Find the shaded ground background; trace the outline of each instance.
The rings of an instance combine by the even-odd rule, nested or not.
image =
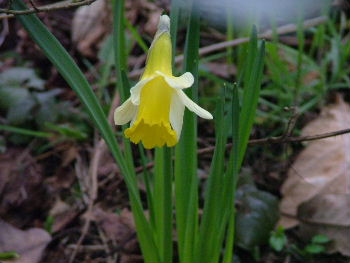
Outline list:
[[[32,131],[31,136],[18,132],[0,131],[0,252],[14,244],[20,254],[25,255],[33,262],[67,262],[76,251],[75,262],[142,262],[129,209],[127,192],[122,176],[75,95],[16,20],[2,18],[0,57],[0,124]],[[349,164],[348,152],[349,136],[343,135],[309,148],[300,143],[263,144],[250,147],[247,154],[237,198],[238,217],[236,254],[238,262],[348,262],[350,252],[346,237],[350,229],[348,204]],[[260,105],[252,138],[263,138],[285,134],[287,123],[297,115],[284,107],[297,106],[299,114],[290,136],[311,135],[349,128],[349,27],[349,5],[347,1],[333,1],[329,15],[331,20],[305,31],[302,48],[300,48],[300,35],[292,33],[282,35],[275,43],[277,47],[267,45],[265,77]],[[116,80],[113,71],[111,39],[111,6],[100,0],[90,8],[77,11],[73,9],[37,14],[74,58],[89,80],[103,104],[107,115],[119,103],[118,96],[114,96]],[[128,63],[133,80],[142,67],[146,58],[142,45],[148,46],[156,29],[159,15],[164,11],[169,12],[170,1],[128,0],[126,4],[126,16],[128,20]],[[211,110],[215,109],[212,98],[225,82],[236,81],[240,60],[232,61],[227,57],[241,57],[238,46],[231,50],[222,49],[203,56],[200,62],[201,105]],[[199,173],[204,188],[212,154],[210,147],[215,143],[213,123],[200,120],[198,146],[203,153],[199,155]],[[203,21],[200,46],[204,47],[227,40],[224,26],[208,19]],[[344,198],[333,198],[329,206],[343,212],[335,224],[326,220],[320,225],[319,218],[312,218],[330,199],[314,201],[319,194],[341,194]],[[302,223],[298,227],[270,234],[280,214],[279,204],[282,212],[291,213]],[[303,54],[299,96],[297,102],[292,89],[298,76],[298,54]],[[284,248],[277,252],[269,242],[272,237],[288,240]],[[309,239],[320,233],[325,234],[333,241],[313,244]],[[184,22],[178,36],[178,50],[182,53],[185,35]],[[98,194],[95,198],[91,184],[91,173],[98,177]],[[247,28],[235,31],[234,38],[246,36]],[[83,231],[87,217],[91,222],[88,231]],[[86,234],[81,246],[76,248],[82,233]],[[49,1],[34,1],[38,6],[50,3]],[[323,252],[326,247],[332,250],[331,255]],[[325,189],[325,185],[342,186],[346,188],[329,187]],[[309,149],[310,153],[301,155],[303,149]],[[315,245],[310,251],[306,249],[308,245]],[[287,189],[301,189],[292,193]],[[18,229],[32,229],[24,233]],[[283,208],[282,196],[287,204]],[[311,18],[323,14],[311,14]],[[305,200],[299,196],[308,196]],[[93,208],[87,209],[93,202]],[[285,183],[288,176],[289,184]]]

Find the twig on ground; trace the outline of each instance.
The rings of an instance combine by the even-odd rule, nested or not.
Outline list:
[[[235,39],[230,41],[226,41],[221,43],[211,45],[200,49],[199,51],[199,55],[202,55],[210,53],[217,50],[224,49],[228,47],[235,46],[244,43],[249,42],[249,38],[238,38],[240,39]],[[318,17],[307,20],[304,21],[303,26],[304,29],[308,28],[324,23],[328,18],[325,16],[322,16]],[[278,27],[276,30],[276,34],[280,35],[295,32],[297,31],[297,25],[295,24],[289,24]],[[270,29],[258,35],[258,38],[266,39],[270,39],[273,37],[274,33],[272,29]],[[180,60],[180,57],[176,58]],[[183,57],[181,57],[181,60],[183,60]]]
[[[283,263],[290,263],[291,257],[290,255],[287,255]]]
[[[37,12],[39,12],[38,8],[35,6],[37,5],[35,5],[33,0],[29,0],[30,3],[33,9]]]
[[[345,129],[326,133],[316,135],[312,135],[295,137],[286,137],[283,135],[276,137],[271,137],[259,139],[253,139],[248,142],[249,145],[270,144],[277,144],[293,142],[297,142],[310,141],[322,139],[336,136],[345,134],[350,133],[350,127],[349,129]],[[213,146],[209,147],[198,150],[197,154],[203,154],[213,152],[215,148],[216,147]],[[230,143],[225,146],[229,148],[232,147],[232,143]]]
[[[293,136],[292,135],[292,132],[300,115],[300,113],[297,107],[292,107],[288,108],[284,108],[287,110],[292,111],[292,115],[287,124],[286,132],[283,134],[284,138]]]
[[[93,151],[93,155],[91,164],[90,168],[88,172],[90,180],[90,181],[87,187],[88,187],[89,193],[87,203],[88,208],[87,209],[87,217],[85,222],[79,239],[74,250],[73,251],[70,258],[68,262],[73,263],[78,252],[87,234],[91,224],[91,214],[93,210],[95,200],[97,199],[98,191],[98,179],[97,177],[98,161],[95,160],[99,160],[102,149],[105,146],[103,141],[99,141],[97,145],[97,150]]]
[[[85,245],[80,247],[81,250],[92,251],[101,251],[105,250],[105,249],[104,245]],[[70,244],[72,245],[68,245],[68,248],[76,250],[77,246],[76,244]]]
[[[83,227],[82,233],[70,258],[69,263],[73,262],[82,243],[83,242],[91,224],[91,213],[92,213],[95,201],[98,195],[98,170],[101,159],[107,149],[106,143],[103,139],[99,139],[95,144],[93,151],[93,155],[91,159],[91,165],[89,169],[89,173],[91,180],[91,185],[89,193],[89,198],[87,212],[88,215]],[[109,122],[112,122],[113,118],[113,110],[119,102],[119,97],[120,96],[116,95],[112,104],[111,110],[110,111],[108,117]]]
[[[340,130],[321,134],[295,137],[290,137],[292,136],[287,137],[283,135],[276,137],[271,137],[259,139],[253,139],[248,142],[249,145],[270,144],[277,144],[293,142],[297,142],[310,141],[322,139],[350,133],[350,128],[348,129]],[[200,155],[214,152],[215,146],[212,146],[204,148],[198,150],[196,154]],[[151,162],[146,165],[146,167],[141,166],[136,168],[136,172],[138,173],[142,172],[144,168],[150,169],[154,166],[154,162]],[[225,148],[230,148],[232,147],[232,143],[228,143]]]
[[[85,5],[89,5],[98,0],[90,0],[74,1],[68,0],[42,6],[38,7],[33,4],[32,0],[30,0],[30,2],[32,6],[32,8],[25,10],[20,10],[6,9],[0,8],[0,13],[4,13],[6,15],[0,15],[0,19],[8,18],[12,18],[16,15],[23,15],[37,13],[54,11],[64,9],[68,9],[73,7],[77,7]]]
[[[202,56],[215,51],[229,47],[237,46],[241,44],[249,42],[249,38],[239,38],[232,40],[219,43],[207,46],[199,49],[199,55]],[[303,26],[304,29],[312,27],[323,23],[327,21],[327,16],[322,16],[304,21]],[[297,31],[297,24],[288,24],[278,27],[275,32],[279,35],[284,34],[295,32]],[[272,29],[270,29],[258,35],[258,38],[265,39],[271,39],[274,34]],[[141,75],[144,69],[135,70],[129,73],[129,78],[135,78]],[[175,56],[175,63],[179,63],[183,61],[184,57],[183,55]]]
[[[106,263],[112,263],[117,262],[117,258],[116,253],[112,253],[110,248],[109,247],[108,243],[108,239],[101,228],[98,226],[97,225],[99,236],[103,244],[104,249],[106,253],[107,257]]]

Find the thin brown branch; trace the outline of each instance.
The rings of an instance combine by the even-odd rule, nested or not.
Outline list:
[[[249,145],[272,144],[280,144],[284,143],[310,141],[322,139],[341,135],[345,134],[350,133],[350,128],[348,129],[340,130],[321,134],[295,137],[287,137],[284,135],[276,137],[271,137],[259,139],[253,139],[248,142]],[[200,148],[197,152],[198,155],[200,155],[214,152],[215,146],[211,146],[201,149]],[[154,162],[151,162],[146,165],[146,167],[141,166],[136,168],[136,172],[139,173],[141,172],[145,169],[143,168],[150,169],[154,166]],[[232,147],[232,143],[228,143],[225,148],[230,148]]]
[[[278,137],[267,138],[267,142],[264,141],[264,139],[260,139],[254,140],[249,141],[249,144],[263,144],[268,142],[269,143],[280,143],[295,142],[310,141],[322,139],[336,136],[345,134],[350,133],[350,128],[346,129],[325,133],[316,135],[312,135],[296,137],[288,137],[283,139],[285,140],[280,140],[280,138]]]
[[[237,46],[241,44],[249,42],[249,38],[238,38],[236,39],[215,44],[200,48],[199,51],[199,55],[202,56],[215,51],[230,47]],[[326,22],[328,18],[325,16],[322,16],[304,21],[303,26],[304,29],[312,27]],[[287,24],[276,28],[276,34],[279,35],[295,32],[297,31],[297,24]],[[258,35],[258,38],[263,39],[271,39],[274,35],[273,29],[270,29]],[[134,78],[139,77],[142,73],[144,69],[138,69],[133,71],[129,73],[129,78]],[[183,61],[184,57],[183,55],[179,55],[175,57],[175,63],[179,63]]]
[[[292,108],[287,108],[287,109],[292,111],[292,115],[287,124],[287,126],[285,134],[284,135],[283,134],[284,138],[289,137],[292,135],[293,130],[300,115],[299,111],[297,107],[290,107]]]
[[[14,17],[14,15],[24,15],[43,12],[47,12],[75,7],[77,7],[85,5],[89,5],[98,0],[87,0],[77,1],[65,0],[67,1],[62,1],[58,3],[55,3],[42,6],[38,7],[34,5],[32,1],[30,1],[33,7],[29,9],[25,10],[2,9],[0,9],[0,13],[3,13],[7,15],[0,15],[0,19]]]
[[[199,50],[199,55],[203,55],[222,49],[229,47],[235,46],[249,41],[249,38],[240,38],[238,39],[237,39],[207,46]],[[304,21],[303,26],[304,29],[316,26],[317,25],[324,23],[328,18],[325,16],[322,16],[307,20]],[[276,34],[278,35],[296,32],[297,30],[297,25],[295,24],[287,24],[276,28]],[[270,29],[258,35],[258,38],[265,39],[270,39],[273,37],[274,33],[272,29]],[[181,57],[181,61],[184,58],[182,57]],[[177,57],[177,59],[180,59],[180,57]]]
[[[336,136],[345,134],[350,133],[350,128],[348,129],[340,130],[316,135],[312,135],[295,137],[287,137],[284,135],[276,137],[271,137],[259,139],[253,139],[248,142],[249,145],[270,144],[279,144],[293,142],[297,142],[310,141],[322,139]],[[216,147],[213,146],[209,147],[198,150],[197,154],[203,154],[213,152],[215,148]],[[229,148],[233,146],[231,143],[230,143],[225,146]]]

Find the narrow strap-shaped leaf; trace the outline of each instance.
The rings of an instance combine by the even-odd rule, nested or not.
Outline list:
[[[238,89],[236,85],[234,85],[232,93],[231,110],[232,108],[232,141],[233,143],[230,155],[230,160],[226,175],[225,182],[225,196],[224,203],[227,204],[226,210],[229,222],[226,237],[226,244],[223,259],[223,263],[231,263],[233,260],[234,232],[235,234],[235,195],[237,184],[239,171],[240,167],[238,167],[239,155],[239,150],[238,146],[239,138],[239,129],[240,109],[238,93]]]
[[[53,136],[53,134],[45,132],[29,130],[29,129],[20,128],[12,126],[6,125],[0,125],[0,130],[2,130],[6,131],[20,134],[30,136],[46,138],[49,138]]]
[[[147,202],[149,213],[149,219],[152,229],[154,229],[155,225],[154,205],[153,204],[153,193],[151,183],[151,174],[147,167],[148,162],[149,162],[147,158],[145,153],[145,149],[143,148],[142,144],[138,144],[139,151],[140,153],[141,163],[143,167],[143,180],[145,185],[147,198]]]
[[[175,150],[176,157],[175,162],[175,180],[176,202],[176,221],[180,262],[191,262],[193,253],[193,247],[196,239],[196,235],[198,224],[198,200],[197,163],[197,117],[186,109],[184,117],[181,139]],[[187,30],[185,49],[185,58],[184,71],[188,71],[193,74],[195,81],[192,87],[185,92],[192,100],[197,101],[198,93],[198,59],[199,37],[199,15],[195,12],[191,12]],[[191,11],[192,7],[192,0],[189,4]]]
[[[257,31],[253,30],[250,44],[248,58],[248,62],[245,66],[244,71],[246,75],[249,71],[249,77],[244,78],[244,88],[242,102],[242,107],[241,111],[239,129],[240,127],[239,156],[239,166],[241,165],[245,153],[251,130],[253,123],[254,123],[256,110],[260,92],[260,88],[261,84],[264,61],[265,47],[265,42],[262,40],[259,48],[256,39],[256,32]],[[252,60],[252,64],[249,62]],[[254,56],[254,58],[250,57]]]
[[[227,131],[224,120],[224,112],[225,92],[222,93],[217,103],[217,107],[215,116],[216,126],[215,124],[216,136],[216,141],[214,155],[211,165],[211,170],[207,181],[206,190],[205,201],[202,218],[200,226],[200,230],[198,242],[196,244],[195,253],[196,255],[195,262],[215,262],[215,255],[220,253],[214,249],[218,247],[216,244],[218,235],[221,235],[220,232],[225,230],[219,228],[222,218],[222,210],[223,192],[222,190],[223,186],[224,172],[223,174],[225,148],[227,135]]]
[[[174,59],[176,55],[176,51],[177,35],[177,30],[178,26],[179,18],[180,13],[179,0],[173,0],[171,1],[171,5],[170,22],[171,20],[170,29],[171,38],[172,48],[172,54],[173,68],[173,72],[175,66]]]
[[[101,133],[118,164],[121,170],[128,188],[132,208],[137,228],[137,231],[141,245],[143,251],[147,262],[154,262],[158,261],[158,257],[157,252],[150,227],[144,214],[135,178],[135,173],[127,164],[118,146],[115,136],[99,103],[89,84],[83,74],[70,56],[55,37],[50,33],[46,27],[33,13],[29,15],[17,15],[18,19],[33,39],[41,48],[50,61],[54,64],[57,69],[70,86],[76,93],[86,108],[91,118]],[[26,9],[25,4],[20,0],[14,0],[11,7],[17,10],[22,10]]]
[[[155,179],[153,199],[155,220],[156,244],[159,250],[160,262],[172,262],[172,226],[173,228],[172,219],[172,212],[173,208],[172,203],[172,162],[170,153],[171,149],[167,147],[161,148],[156,148],[155,153]]]
[[[125,38],[125,28],[124,24],[125,20],[124,15],[124,0],[112,0],[113,6],[113,39],[114,47],[115,63],[117,76],[117,80],[116,84],[121,98],[121,102],[123,102],[127,99],[130,94],[130,87],[126,72],[127,71],[126,64]],[[125,149],[125,157],[130,169],[133,169],[134,167],[130,141],[123,137],[123,141]],[[128,127],[125,125],[123,125],[122,130],[124,131]]]

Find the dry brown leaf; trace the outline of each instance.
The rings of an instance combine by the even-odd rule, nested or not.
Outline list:
[[[300,204],[309,200],[319,194],[347,194],[350,190],[350,179],[349,175],[350,165],[350,135],[346,134],[340,136],[332,137],[310,142],[304,150],[299,155],[288,172],[288,177],[282,187],[282,193],[283,197],[280,208],[281,213],[294,217],[297,215],[297,209]],[[338,96],[337,102],[324,108],[318,118],[308,124],[302,131],[302,136],[324,133],[349,128],[350,124],[350,110],[349,105],[344,102],[342,98]],[[298,221],[282,217],[282,225],[289,227],[296,225]]]
[[[0,155],[0,217],[5,220],[18,226],[20,226],[32,222],[37,215],[32,211],[41,211],[47,207],[51,202],[47,195],[47,191],[46,187],[43,183],[43,167],[37,163],[33,156],[31,156],[30,152],[22,148],[11,148],[4,154]],[[23,217],[23,213],[28,216]]]
[[[300,218],[304,222],[312,215],[312,221],[320,221],[324,217],[333,219],[323,222],[333,227],[335,232],[339,228],[349,229],[348,219],[342,213],[350,214],[350,206],[344,204],[343,198],[350,198],[350,135],[346,134],[340,136],[332,137],[310,142],[304,150],[298,156],[288,172],[288,178],[284,183],[281,190],[283,197],[280,206],[280,210],[282,215],[279,224],[287,228],[295,226],[300,223]],[[318,118],[308,124],[302,131],[302,136],[318,134],[349,128],[350,124],[350,107],[339,94],[335,103],[324,108]],[[326,202],[323,198],[330,198],[331,194],[332,202]],[[331,238],[336,238],[336,234],[331,234],[327,231]],[[304,206],[304,210],[297,211],[302,205]],[[303,211],[309,211],[306,215]],[[319,233],[323,233],[321,227]],[[346,233],[344,229],[340,232]],[[335,222],[336,217],[339,221]],[[336,249],[341,252],[340,248]],[[317,199],[323,200],[322,202]]]
[[[107,212],[99,208],[95,208],[91,214],[86,214],[87,217],[89,217],[97,223],[104,231],[109,239],[114,241],[118,244],[124,243],[134,235],[135,231],[135,226],[132,213],[128,209],[123,209],[120,214],[116,214],[111,212]]]
[[[72,39],[74,43],[78,45],[78,50],[84,55],[90,57],[95,57],[97,52],[96,51],[99,45],[102,41],[106,35],[112,29],[107,25],[111,25],[111,16],[109,11],[109,7],[106,0],[98,0],[88,6],[83,6],[78,8],[73,18],[72,25]]]
[[[60,199],[56,197],[56,200],[49,212],[49,215],[53,217],[54,219],[51,232],[55,233],[63,229],[69,224],[79,215],[79,211],[73,207],[64,202]]]
[[[226,64],[214,62],[209,62],[211,63],[206,63],[205,65],[208,69],[209,71],[218,76],[224,78],[228,78],[231,76],[236,74],[237,72],[237,68],[233,65]]]
[[[39,262],[47,245],[51,241],[51,237],[45,230],[37,228],[33,228],[23,231],[1,220],[0,221],[0,252],[13,251],[17,252],[21,256],[15,260],[11,260],[12,263],[22,263],[27,262],[34,263]]]
[[[151,35],[154,35],[155,31],[156,33],[158,22],[159,22],[159,18],[162,14],[163,11],[159,9],[154,9],[156,10],[151,10],[151,12],[148,17],[148,20],[144,26],[144,31]]]
[[[84,217],[90,217],[91,220],[95,221],[98,226],[102,229],[106,236],[120,251],[120,256],[124,259],[120,262],[139,262],[137,261],[128,261],[132,258],[137,258],[140,254],[138,243],[136,236],[136,229],[132,213],[127,209],[123,209],[121,213],[119,214],[114,213],[105,211],[100,208],[94,208],[91,213],[86,213]]]
[[[147,20],[144,25],[143,28],[144,32],[152,36],[155,34],[159,20],[160,15],[161,15],[164,10],[163,10],[158,6],[156,4],[149,1],[144,1],[140,0],[140,5]]]
[[[327,246],[327,251],[331,253],[335,252],[339,252],[346,256],[350,256],[350,195],[344,194],[345,195],[335,194],[324,194],[316,196],[312,199],[300,205],[298,211],[298,217],[301,221],[300,226],[300,236],[306,240],[310,240],[314,236],[318,234],[326,235],[326,236],[333,241]]]

